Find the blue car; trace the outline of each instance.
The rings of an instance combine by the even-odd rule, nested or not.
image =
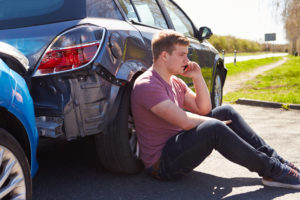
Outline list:
[[[0,123],[0,199],[32,199],[32,178],[36,173],[38,166],[36,158],[36,153],[38,141],[38,135],[36,127],[33,102],[26,83],[22,77],[12,69],[17,66],[26,69],[26,58],[21,55],[17,50],[2,43],[0,43]],[[10,58],[9,64],[5,63],[5,59]]]

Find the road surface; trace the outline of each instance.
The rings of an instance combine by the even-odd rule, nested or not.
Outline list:
[[[253,173],[242,167],[228,161],[215,151],[198,167],[191,173],[182,179],[175,181],[164,182],[156,180],[148,176],[143,172],[137,175],[127,175],[113,174],[108,172],[102,168],[97,159],[96,150],[92,140],[86,139],[80,141],[70,142],[53,140],[45,142],[41,141],[38,151],[38,159],[40,166],[38,173],[33,182],[33,200],[64,200],[68,199],[77,200],[87,199],[88,200],[99,200],[104,199],[115,200],[126,200],[141,199],[158,200],[162,199],[167,200],[186,200],[195,199],[206,200],[210,199],[251,200],[255,199],[266,200],[274,199],[279,200],[299,200],[300,196],[300,191],[285,189],[264,187],[261,182],[261,178],[255,173]],[[241,105],[231,105],[237,109],[251,126],[272,146],[284,157],[300,167],[300,156],[299,152],[300,140],[300,111],[293,110],[287,111],[280,109],[274,109],[258,107],[253,107]]]
[[[288,53],[270,53],[268,54],[257,55],[245,56],[241,56],[237,55],[236,63],[237,62],[244,61],[252,59],[260,59],[269,57],[273,57],[284,56],[288,55]],[[234,61],[234,57],[232,56],[228,57],[225,57],[225,64],[228,63],[233,63]]]

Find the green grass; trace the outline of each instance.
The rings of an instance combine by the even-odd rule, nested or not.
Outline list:
[[[226,69],[227,67],[228,71],[227,75],[229,76],[236,75],[242,72],[247,72],[259,67],[272,63],[276,62],[282,59],[282,57],[272,57],[270,58],[256,59],[244,61],[238,62],[237,62],[235,66],[233,63],[226,64]]]
[[[268,71],[263,74],[256,77],[256,79],[252,80],[246,82],[244,87],[238,91],[226,94],[223,98],[225,102],[235,102],[237,99],[242,98],[270,101],[291,104],[300,104],[300,57],[288,56],[289,60],[284,64],[274,69]]]

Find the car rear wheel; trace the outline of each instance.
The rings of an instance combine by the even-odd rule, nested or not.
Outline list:
[[[120,173],[133,174],[140,172],[143,167],[142,163],[138,157],[139,151],[134,125],[132,118],[130,114],[130,97],[132,86],[121,88],[120,95],[116,98],[120,98],[120,104],[116,116],[108,122],[103,133],[96,136],[96,143],[97,149],[101,164],[107,169],[112,172]]]
[[[30,168],[25,154],[23,150],[20,145],[14,137],[12,137],[10,133],[3,129],[0,129],[0,199],[32,199],[32,183],[30,173]]]
[[[214,80],[212,95],[212,104],[213,108],[214,108],[221,105],[222,103],[223,88],[222,81],[222,76],[221,72],[219,68],[216,69],[216,74]]]

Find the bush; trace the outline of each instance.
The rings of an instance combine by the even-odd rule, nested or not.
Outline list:
[[[249,40],[236,38],[232,36],[223,36],[213,35],[209,40],[210,43],[219,51],[225,50],[225,52],[232,53],[236,50],[239,52],[256,52],[261,51],[263,50],[263,46],[257,42],[251,41]]]

